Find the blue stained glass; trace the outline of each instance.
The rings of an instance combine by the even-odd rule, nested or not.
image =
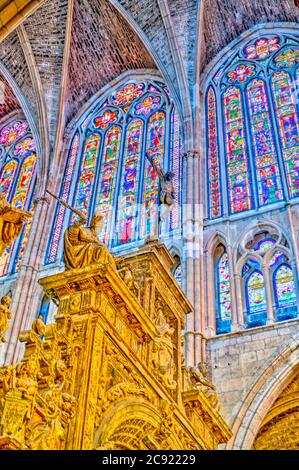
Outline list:
[[[218,292],[218,298],[219,312],[218,316],[219,316],[221,320],[231,320],[231,297],[230,280],[229,265],[228,256],[225,251],[220,258],[218,262],[217,270]]]
[[[283,264],[278,267],[274,274],[273,279],[277,307],[284,307],[294,305],[296,304],[296,297],[294,279],[292,270],[287,264]]]
[[[263,274],[260,271],[256,270],[251,273],[246,282],[246,293],[247,313],[248,315],[267,310],[267,305],[265,285]]]
[[[156,157],[164,170],[173,172],[176,203],[169,214],[168,226],[163,228],[163,237],[169,237],[172,230],[180,231],[181,175],[180,133],[179,118],[170,95],[166,96],[160,85],[148,80],[137,82],[131,80],[111,92],[102,103],[98,103],[77,127],[78,138],[73,146],[72,160],[68,162],[66,174],[71,175],[73,180],[77,179],[77,184],[73,185],[70,194],[65,194],[64,200],[89,217],[96,208],[104,217],[104,226],[99,238],[113,250],[128,242],[131,250],[133,244],[137,244],[149,235],[159,235],[162,231],[161,227],[158,223],[158,196],[160,185],[158,176],[151,178],[155,172],[146,158],[146,150]],[[58,251],[61,244],[62,228],[66,225],[65,214],[61,213],[59,218],[55,217],[50,243],[45,260],[46,264],[55,263],[59,258]],[[62,188],[70,186],[65,175]],[[139,204],[143,201],[143,207]]]
[[[254,248],[254,251],[258,252],[261,256],[277,242],[273,239],[271,238],[266,238],[258,242]]]

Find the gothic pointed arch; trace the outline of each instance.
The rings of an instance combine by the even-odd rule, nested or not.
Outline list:
[[[118,83],[93,100],[92,105],[85,109],[79,121],[71,123],[72,134],[65,172],[60,191],[60,197],[76,208],[90,217],[94,210],[99,211],[104,218],[104,225],[100,236],[103,242],[116,252],[137,247],[148,237],[158,236],[166,242],[173,236],[180,236],[181,226],[181,145],[179,116],[168,88],[157,74],[147,75],[141,73],[122,76]],[[146,157],[146,152],[151,155],[162,171],[174,173],[174,185],[176,202],[165,221],[159,221],[159,177]],[[45,261],[46,265],[60,262],[63,229],[70,220],[65,208],[59,204],[56,209],[53,227]]]
[[[262,207],[282,207],[288,201],[296,201],[299,195],[299,168],[298,164],[299,128],[296,104],[296,90],[292,84],[296,83],[298,64],[299,38],[296,30],[280,28],[274,31],[266,30],[262,36],[253,32],[246,40],[240,41],[226,53],[214,68],[210,67],[209,76],[205,82],[206,110],[206,126],[207,146],[206,150],[207,184],[207,214],[210,220],[219,219],[225,214],[232,215],[258,210]]]
[[[7,81],[3,78],[2,80],[4,97],[1,111],[3,114],[0,121],[0,191],[12,205],[20,209],[33,210],[33,198],[38,168],[38,162],[36,142],[29,124],[21,109],[18,101]],[[1,258],[0,269],[0,277],[7,277],[17,272],[20,268],[31,225],[31,219],[24,226],[19,238],[15,240],[12,246],[7,248],[4,254]],[[6,113],[9,109],[13,110],[7,114]]]

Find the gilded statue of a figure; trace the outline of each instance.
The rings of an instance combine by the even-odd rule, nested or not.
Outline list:
[[[103,216],[95,213],[91,220],[90,226],[86,226],[86,220],[84,217],[80,217],[72,223],[70,227],[66,231],[64,237],[64,260],[66,269],[73,269],[82,268],[94,264],[110,264],[115,266],[115,262],[113,257],[109,252],[105,245],[98,239],[98,233],[102,230],[103,222]]]
[[[33,216],[30,212],[18,209],[12,206],[6,199],[4,194],[0,192],[0,256],[2,256],[4,252],[7,247],[11,246],[14,241],[20,234],[24,224]]]
[[[9,309],[11,304],[12,300],[10,296],[3,296],[0,301],[0,341],[2,342],[6,342],[6,340],[3,334],[7,330],[9,325],[9,321],[12,315]]]

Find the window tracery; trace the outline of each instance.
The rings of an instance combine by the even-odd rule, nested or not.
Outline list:
[[[180,132],[179,119],[167,87],[160,82],[147,80],[137,81],[132,80],[112,91],[110,95],[99,101],[75,132],[69,153],[67,166],[59,197],[89,216],[97,208],[104,217],[105,223],[100,238],[113,250],[129,247],[150,236],[157,236],[162,234],[167,237],[176,231],[180,231],[180,189],[181,167]],[[159,178],[146,157],[147,151],[165,171],[172,171],[176,174],[174,180],[177,200],[166,222],[158,226],[158,210]],[[50,242],[45,261],[46,264],[56,263],[63,231],[68,219],[66,212],[59,203],[56,212]],[[75,189],[71,190],[70,175],[76,173],[78,177]]]
[[[267,34],[235,49],[214,74],[207,87],[206,95],[208,198],[208,215],[210,219],[220,218],[226,213],[231,215],[299,197],[299,136],[296,81],[299,73],[299,37],[285,34]],[[226,190],[227,198],[223,197]]]
[[[5,194],[7,200],[19,209],[32,210],[32,196],[36,174],[37,159],[35,143],[28,122],[21,118],[15,119],[5,124],[0,131],[0,191]],[[0,276],[12,274],[19,269],[29,234],[31,220],[26,223],[20,236],[13,244],[11,248],[7,248],[2,260],[0,267]]]

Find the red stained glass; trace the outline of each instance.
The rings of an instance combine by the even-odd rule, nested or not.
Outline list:
[[[113,97],[113,103],[116,105],[126,105],[130,104],[136,99],[142,96],[145,87],[143,83],[141,82],[140,82],[136,84],[135,83],[131,83],[127,84],[124,88],[116,92]]]

